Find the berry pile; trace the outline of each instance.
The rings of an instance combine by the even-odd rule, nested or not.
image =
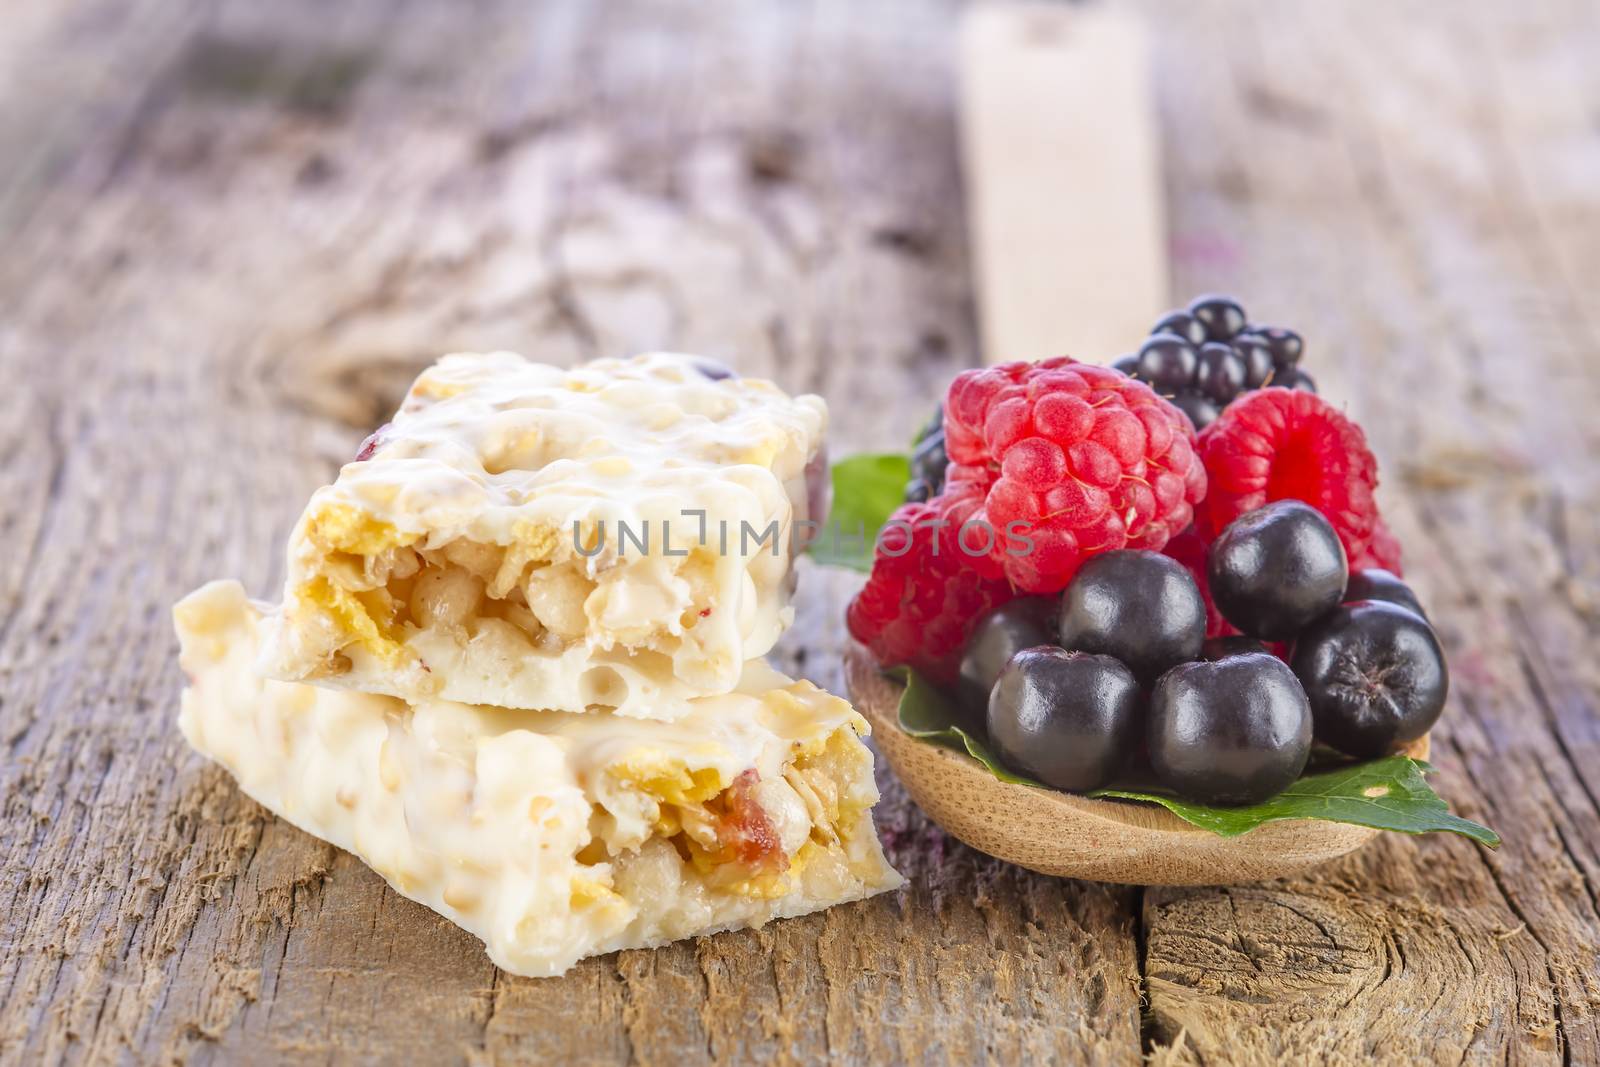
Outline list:
[[[1208,295],[1163,318],[1137,354],[1108,369],[1063,358],[963,372],[914,443],[907,498],[878,544],[871,576],[848,610],[849,631],[886,666],[905,664],[958,691],[972,730],[986,731],[1003,761],[1045,783],[1076,790],[1104,785],[1139,757],[1167,788],[1193,800],[1221,804],[1249,803],[1273,795],[1302,772],[1314,737],[1348,755],[1365,757],[1392,751],[1425,732],[1440,712],[1448,681],[1443,655],[1418,602],[1400,580],[1400,552],[1376,505],[1377,464],[1358,425],[1319,397],[1299,366],[1303,343],[1293,331],[1251,325],[1237,301]]]
[[[1315,383],[1299,366],[1304,344],[1298,333],[1286,329],[1249,324],[1242,306],[1229,296],[1205,295],[1191,302],[1185,309],[1168,312],[1156,323],[1138,352],[1122,356],[1112,366],[1152,386],[1187,415],[1199,431],[1205,429],[1231,401],[1244,392],[1272,386],[1315,393]]]
[[[1304,772],[1314,739],[1352,757],[1373,758],[1394,752],[1426,733],[1440,715],[1449,685],[1443,652],[1413,592],[1390,573],[1378,570],[1350,572],[1332,525],[1308,504],[1285,500],[1239,517],[1207,550],[1206,569],[1221,612],[1244,635],[1206,640],[1206,605],[1188,569],[1167,555],[1127,550],[1104,554],[1083,567],[1061,596],[1053,633],[1038,602],[1023,610],[1009,604],[981,619],[961,658],[962,698],[978,703],[990,743],[1005,764],[1056,788],[1086,792],[1114,781],[1145,752],[1154,778],[1184,799],[1214,805],[1257,804],[1279,793]],[[1291,641],[1289,662],[1272,655],[1262,641]]]

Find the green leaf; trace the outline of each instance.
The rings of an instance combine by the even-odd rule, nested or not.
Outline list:
[[[1096,790],[1091,796],[1117,798],[1158,804],[1191,823],[1225,837],[1237,836],[1268,822],[1289,819],[1315,819],[1414,834],[1442,831],[1458,833],[1490,848],[1498,848],[1501,839],[1493,830],[1455,815],[1426,782],[1424,775],[1435,771],[1429,764],[1402,756],[1393,756],[1303,776],[1274,798],[1260,804],[1230,808],[1193,804],[1163,793],[1112,789]]]
[[[1458,833],[1490,848],[1499,847],[1500,837],[1490,829],[1450,813],[1446,802],[1431,789],[1423,775],[1435,771],[1429,764],[1399,755],[1305,775],[1271,800],[1247,807],[1216,807],[1186,802],[1168,793],[1144,789],[1108,788],[1087,795],[1160,805],[1186,821],[1224,837],[1239,836],[1267,822],[1289,819],[1309,819],[1344,823],[1415,834],[1442,831]],[[906,685],[897,708],[900,728],[914,737],[969,754],[1001,781],[1039,788],[1048,787],[1005,769],[977,732],[962,725],[961,709],[932,683],[908,667],[889,671]]]
[[[909,457],[898,453],[867,453],[850,456],[833,465],[831,472],[833,499],[830,519],[826,527],[815,532],[806,550],[819,563],[869,571],[872,563],[874,541],[893,511],[903,503],[910,472]]]

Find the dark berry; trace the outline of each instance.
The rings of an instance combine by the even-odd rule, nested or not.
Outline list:
[[[1275,363],[1270,347],[1262,336],[1248,331],[1233,339],[1230,343],[1244,360],[1246,366],[1245,389],[1254,389],[1262,387],[1274,373]]]
[[[983,708],[1003,668],[1016,653],[1024,649],[1056,643],[1055,625],[1058,600],[1052,597],[1024,597],[1009,602],[990,613],[981,620],[966,644],[960,664],[960,688],[963,701],[970,707]]]
[[[1175,310],[1168,313],[1153,326],[1150,334],[1170,333],[1180,337],[1197,347],[1208,339],[1206,328],[1199,320],[1185,310]]]
[[[1246,316],[1241,306],[1230,297],[1215,295],[1207,295],[1196,298],[1188,307],[1188,312],[1203,325],[1208,339],[1216,341],[1229,341],[1243,330],[1246,324]]]
[[[1409,609],[1425,620],[1427,616],[1419,600],[1411,588],[1392,572],[1378,567],[1351,571],[1344,598],[1345,602],[1368,600],[1390,602]]]
[[[1245,387],[1247,370],[1244,358],[1229,343],[1211,342],[1199,348],[1196,384],[1198,391],[1220,407],[1225,406]]]
[[[1136,678],[1124,664],[1109,656],[1067,651],[1057,647],[1023,649],[1008,662],[991,692],[987,712],[988,736],[1004,764],[1060,790],[1089,791],[1109,782],[1124,765],[1137,740],[1142,695]]]
[[[1191,391],[1182,391],[1171,397],[1171,402],[1190,419],[1197,432],[1206,428],[1220,416],[1220,409],[1217,404],[1207,397]]]
[[[1287,640],[1338,603],[1343,598],[1348,574],[1345,554],[1336,531],[1318,510],[1299,500],[1280,500],[1244,514],[1230,523],[1209,548],[1207,570],[1209,591],[1224,618],[1246,634],[1267,641]]]
[[[1111,363],[1111,367],[1131,377],[1137,377],[1139,357],[1137,353],[1130,353],[1121,356]]]
[[[1305,372],[1297,368],[1288,368],[1277,372],[1271,382],[1272,385],[1294,390],[1312,393],[1318,392],[1314,380]]]
[[[936,407],[932,418],[920,429],[914,442],[910,463],[912,477],[907,487],[905,498],[908,502],[925,502],[943,491],[948,458],[945,444],[942,405]]]
[[[1274,364],[1280,368],[1287,368],[1298,364],[1303,353],[1303,340],[1297,333],[1289,329],[1274,327],[1258,327],[1251,330],[1251,333],[1263,339],[1270,349]]]
[[[942,435],[944,430],[944,417],[943,404],[939,403],[934,406],[932,414],[919,428],[912,442],[913,448],[928,439],[936,435]]]
[[[1203,643],[1200,657],[1211,662],[1236,655],[1258,653],[1265,653],[1269,651],[1262,642],[1246,636],[1236,635],[1209,638]]]
[[[1197,367],[1197,352],[1194,346],[1176,334],[1155,334],[1144,342],[1139,351],[1136,376],[1162,393],[1173,393],[1192,385]]]
[[[1267,653],[1244,653],[1215,661],[1180,664],[1163,675],[1153,689],[1148,720],[1148,745],[1152,768],[1159,780],[1186,800],[1215,805],[1257,804],[1276,795],[1300,776],[1308,760],[1312,737],[1312,713],[1305,693],[1288,666]]]
[[[1296,642],[1292,665],[1311,702],[1318,739],[1349,755],[1360,758],[1379,758],[1424,735],[1440,717],[1448,691],[1448,671],[1443,651],[1431,627],[1415,613],[1399,604],[1368,600],[1341,605],[1304,632]]]
[[[1142,550],[1116,550],[1095,556],[1084,564],[1064,592],[1058,633],[1062,647],[1114,656],[1142,678],[1149,680],[1174,664],[1196,657],[1205,638],[1206,607],[1193,577],[1178,561],[1159,553]]]
[[[911,461],[913,474],[930,483],[942,486],[945,470],[948,464],[948,459],[946,451],[944,431],[940,429],[917,445],[913,451]]]

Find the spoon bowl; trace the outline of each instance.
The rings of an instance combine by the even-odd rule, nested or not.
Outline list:
[[[874,739],[917,805],[945,830],[976,850],[1046,875],[1141,885],[1223,885],[1289,876],[1361,848],[1381,831],[1370,828],[1315,820],[1288,820],[1268,823],[1238,837],[1225,838],[1191,824],[1157,805],[1089,797],[1000,781],[972,757],[913,737],[898,727],[898,703],[904,687],[882,673],[866,649],[853,641],[845,653],[847,682],[853,703],[872,724]],[[1411,743],[1405,753],[1418,760],[1428,756],[1428,738]]]

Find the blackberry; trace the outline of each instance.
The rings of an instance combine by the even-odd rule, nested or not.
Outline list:
[[[1304,371],[1294,367],[1289,367],[1278,372],[1271,384],[1294,390],[1316,393],[1317,391],[1314,380]]]
[[[1197,391],[1220,407],[1224,406],[1244,389],[1247,373],[1245,357],[1232,345],[1219,342],[1209,342],[1199,349],[1196,382]]]
[[[1229,341],[1240,333],[1245,327],[1247,319],[1244,310],[1240,304],[1230,297],[1217,295],[1204,295],[1193,300],[1188,306],[1187,312],[1202,324],[1209,339],[1215,341]]]
[[[1248,331],[1234,339],[1230,344],[1243,358],[1246,366],[1245,389],[1256,389],[1261,387],[1273,377],[1276,366],[1272,348],[1261,335]]]
[[[1197,347],[1205,343],[1209,338],[1205,325],[1187,311],[1175,310],[1166,314],[1150,330],[1150,334],[1170,333],[1181,337]]]
[[[914,441],[910,462],[911,478],[907,486],[905,498],[907,502],[925,502],[943,491],[948,458],[946,447],[942,405],[936,405],[933,415],[919,431]]]
[[[1177,334],[1157,333],[1148,338],[1138,352],[1135,376],[1163,394],[1176,393],[1193,385],[1198,365],[1198,354],[1195,346]]]
[[[1266,343],[1271,352],[1274,364],[1281,369],[1297,365],[1303,353],[1303,341],[1300,335],[1289,329],[1273,327],[1252,326],[1249,332]]]
[[[1209,426],[1220,415],[1220,407],[1210,399],[1196,392],[1186,390],[1170,397],[1171,402],[1191,420],[1197,432]]]
[[[1298,365],[1303,352],[1303,339],[1292,330],[1249,323],[1243,307],[1229,296],[1205,295],[1159,318],[1138,354],[1120,357],[1112,367],[1149,384],[1188,416],[1197,430],[1205,429],[1236,396],[1269,385],[1316,393],[1315,383]]]

